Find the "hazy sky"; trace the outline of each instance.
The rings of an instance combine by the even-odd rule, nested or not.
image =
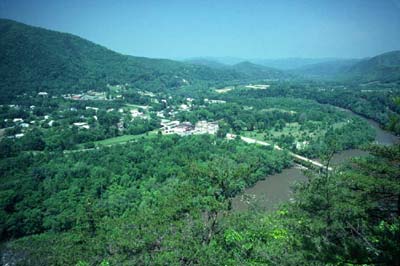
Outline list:
[[[87,1],[66,0],[62,1],[50,0],[0,0],[0,17],[12,19],[29,24],[55,30],[72,33],[122,53],[139,56],[170,58],[178,58],[204,56],[230,56],[246,58],[319,57],[363,57],[375,55],[387,51],[400,49],[400,0],[278,0],[274,1],[262,0],[200,0],[196,1],[182,0],[106,1],[97,0]]]

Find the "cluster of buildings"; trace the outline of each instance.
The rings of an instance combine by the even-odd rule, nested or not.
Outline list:
[[[219,128],[218,123],[219,122],[216,122],[198,121],[194,126],[193,124],[189,122],[171,121],[167,120],[163,120],[161,123],[162,127],[162,133],[165,134],[177,134],[181,136],[195,135],[200,134],[216,134]]]
[[[62,96],[66,99],[75,100],[107,100],[107,97],[106,92],[99,92],[91,91],[91,90],[87,92],[82,94],[67,94]]]
[[[205,98],[204,101],[205,103],[214,104],[223,104],[227,102],[223,100],[216,100]]]
[[[130,109],[130,114],[132,118],[133,119],[137,118],[146,119],[148,118],[146,114],[142,112],[137,109],[132,109],[131,111]]]
[[[254,89],[264,90],[270,87],[270,85],[264,84],[257,85],[249,84],[250,85],[246,85],[245,88]]]

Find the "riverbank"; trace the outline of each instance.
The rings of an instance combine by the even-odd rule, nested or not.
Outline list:
[[[251,209],[252,206],[256,206],[266,211],[274,210],[282,203],[289,201],[292,197],[292,187],[297,182],[303,182],[308,179],[304,174],[302,169],[298,164],[290,168],[285,169],[280,173],[268,176],[265,180],[258,181],[255,185],[249,188],[245,189],[245,191],[232,199],[232,207],[234,211],[245,211]],[[392,145],[400,142],[400,138],[391,133],[380,128],[378,123],[370,119],[361,116],[349,110],[337,108],[345,112],[349,112],[358,117],[368,122],[376,131],[375,143],[382,145]],[[330,163],[334,166],[344,163],[355,157],[366,156],[368,152],[358,149],[352,149],[335,153]]]

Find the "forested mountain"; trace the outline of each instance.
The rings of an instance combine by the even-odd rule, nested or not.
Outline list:
[[[239,63],[245,61],[245,59],[244,58],[234,57],[221,57],[205,56],[201,56],[199,57],[195,57],[189,58],[182,60],[185,61],[194,63],[209,62],[214,62],[218,64],[226,65],[227,66],[231,66]]]
[[[275,79],[283,76],[288,77],[288,75],[282,71],[272,68],[255,64],[248,61],[244,61],[244,62],[239,63],[232,66],[231,68],[236,71],[249,77],[253,77],[261,79],[268,77],[269,78]]]
[[[273,68],[262,65],[256,64],[252,62],[248,61],[243,61],[236,64],[230,65],[224,64],[214,60],[198,58],[187,60],[185,61],[197,65],[207,66],[211,68],[217,69],[233,71],[240,74],[243,77],[249,79],[267,79],[286,78],[290,76],[283,71]]]
[[[210,67],[215,68],[223,69],[225,68],[229,68],[229,65],[219,62],[220,61],[204,58],[193,58],[185,60],[184,61],[184,62],[197,65],[201,65]]]
[[[387,53],[381,54],[374,57],[360,60],[355,59],[339,60],[324,62],[299,68],[292,71],[295,74],[304,76],[309,78],[313,78],[344,81],[349,82],[371,82],[375,81],[382,82],[395,82],[400,80],[400,51],[393,51]]]
[[[335,60],[328,61],[312,64],[307,65],[291,70],[292,74],[304,76],[309,78],[322,79],[331,79],[335,78],[340,75],[347,72],[349,68],[360,61],[359,59],[339,59]]]
[[[216,69],[235,70],[246,77],[257,78],[268,76],[270,78],[296,76],[300,76],[311,79],[328,80],[356,83],[363,83],[376,81],[381,82],[396,82],[400,80],[400,51],[393,51],[370,58],[358,59],[331,59],[327,58],[323,59],[289,59],[253,59],[229,65],[222,63],[219,59],[197,58],[185,61],[197,65],[206,66]]]
[[[253,63],[269,67],[276,68],[282,70],[287,70],[300,69],[317,64],[325,63],[334,61],[338,61],[341,59],[329,58],[279,58],[277,59],[254,59],[250,61],[253,62]]]
[[[184,60],[186,62],[197,64],[201,64],[210,66],[214,66],[218,65],[223,66],[231,66],[246,61],[250,62],[254,64],[268,67],[280,70],[291,70],[304,68],[310,66],[317,64],[335,61],[339,61],[342,59],[328,58],[278,58],[274,59],[252,58],[247,59],[235,57],[195,57]]]
[[[239,73],[227,70],[223,71],[197,65],[183,63],[171,60],[143,58],[123,55],[91,42],[70,34],[62,33],[29,26],[15,21],[0,19],[0,85],[2,98],[6,99],[23,92],[44,90],[66,92],[81,90],[95,89],[104,86],[108,83],[129,83],[140,88],[144,87],[148,90],[161,90],[165,88],[172,88],[198,80],[218,82],[243,78]]]
[[[392,51],[373,57],[369,59],[363,60],[349,68],[349,75],[350,75],[357,79],[368,82],[373,81],[391,82],[400,80],[400,51]]]

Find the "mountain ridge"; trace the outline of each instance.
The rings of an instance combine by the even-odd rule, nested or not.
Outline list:
[[[18,94],[30,91],[38,91],[42,90],[64,92],[70,92],[93,89],[104,87],[109,83],[117,83],[122,84],[129,83],[136,87],[151,90],[159,90],[177,87],[196,81],[205,81],[213,83],[246,78],[240,74],[233,71],[212,69],[204,66],[183,63],[167,59],[153,59],[120,54],[105,47],[68,33],[64,33],[31,26],[11,20],[0,19],[0,91],[2,95],[1,99],[11,98]]]

